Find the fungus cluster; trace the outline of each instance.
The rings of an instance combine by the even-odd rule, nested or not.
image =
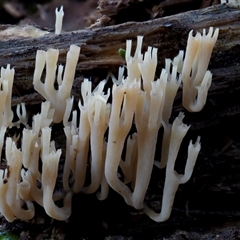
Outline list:
[[[179,185],[188,181],[191,176],[200,148],[200,137],[195,143],[189,142],[187,161],[184,174],[180,175],[173,169],[181,143],[189,128],[183,121],[184,116],[181,112],[171,125],[169,121],[175,96],[182,82],[183,85],[183,106],[190,111],[201,111],[206,101],[207,93],[211,83],[212,75],[207,69],[210,56],[218,35],[218,29],[210,28],[207,34],[204,29],[202,36],[199,32],[194,37],[190,31],[186,53],[181,50],[175,60],[166,59],[166,64],[159,77],[155,76],[157,65],[157,49],[149,47],[143,56],[141,52],[143,37],[138,37],[135,54],[131,57],[132,41],[127,39],[126,50],[126,60],[127,76],[124,75],[124,68],[120,68],[118,79],[113,77],[113,89],[105,89],[106,80],[101,81],[93,91],[91,81],[85,79],[81,86],[82,101],[79,102],[79,117],[76,110],[72,111],[73,99],[71,92],[76,67],[80,50],[79,46],[71,46],[67,56],[65,69],[62,65],[57,66],[58,50],[49,48],[48,52],[37,50],[35,70],[33,78],[34,88],[47,100],[41,104],[41,112],[33,116],[30,121],[24,104],[18,106],[16,114],[20,120],[13,123],[13,112],[11,108],[11,94],[14,75],[14,70],[8,65],[6,69],[1,68],[0,113],[0,154],[4,145],[7,168],[0,171],[0,211],[8,221],[12,221],[16,218],[27,220],[34,216],[34,201],[42,206],[48,215],[57,220],[67,220],[71,213],[71,200],[73,194],[81,192],[88,194],[97,192],[97,197],[102,200],[108,197],[109,186],[121,195],[127,204],[137,209],[142,209],[149,217],[158,222],[167,220],[170,215],[174,197]],[[144,199],[150,179],[152,170],[154,164],[160,168],[166,167],[166,174],[161,212],[157,214],[144,205]],[[62,122],[66,139],[66,152],[63,157],[60,149],[56,149],[55,141],[51,139],[51,126]],[[161,161],[154,161],[156,144],[158,137],[158,131],[162,126],[164,130]],[[60,158],[65,158],[61,192],[54,191],[58,173],[58,167]],[[21,139],[15,136],[5,138],[5,132],[9,128],[23,124],[24,128],[21,135]],[[88,163],[90,167],[91,183],[86,186],[85,181]],[[57,200],[62,200],[63,206],[59,207],[55,204]],[[45,80],[41,81],[44,68],[46,69]],[[112,99],[111,104],[109,100],[110,94]],[[121,179],[119,176],[121,167]]]

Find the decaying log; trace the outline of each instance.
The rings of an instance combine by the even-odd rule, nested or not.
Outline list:
[[[192,29],[200,32],[204,28],[208,28],[211,26],[220,28],[220,35],[213,53],[218,54],[212,58],[212,66],[216,67],[220,67],[232,64],[233,60],[235,61],[240,60],[234,49],[239,42],[240,22],[240,9],[224,5],[218,5],[208,8],[184,13],[145,22],[131,22],[119,25],[96,29],[90,29],[64,33],[60,35],[49,34],[39,38],[27,38],[15,36],[5,37],[1,34],[0,45],[0,51],[1,57],[0,62],[0,66],[4,66],[8,63],[15,67],[17,75],[16,81],[26,81],[26,76],[28,82],[32,77],[32,72],[34,67],[35,61],[36,50],[40,49],[45,50],[52,48],[58,48],[60,51],[60,62],[63,62],[70,45],[75,44],[81,46],[81,54],[77,68],[78,72],[83,71],[102,68],[108,69],[114,67],[124,64],[124,60],[118,55],[118,48],[125,48],[125,43],[126,39],[135,39],[139,35],[144,35],[144,48],[150,45],[158,48],[159,60],[160,65],[162,65],[166,57],[172,57],[176,55],[180,49],[185,49],[188,32]],[[229,59],[226,63],[226,55]]]
[[[162,0],[158,1],[154,0],[143,1],[133,0],[98,0],[98,12],[104,16],[99,20],[103,20],[105,25],[107,26],[111,24],[111,22],[118,24],[131,21],[145,21],[156,18],[161,17],[167,16],[196,9],[210,7],[208,6],[219,4],[210,0],[201,5],[201,0]],[[132,14],[133,12],[137,12],[137,14]],[[215,0],[219,3],[221,1]]]
[[[100,68],[109,68],[118,66],[125,63],[118,54],[118,48],[125,48],[125,43],[126,39],[135,39],[139,35],[143,35],[145,48],[149,45],[159,48],[159,62],[162,63],[166,57],[175,56],[180,49],[185,49],[188,32],[192,29],[200,32],[204,28],[208,28],[211,26],[220,28],[220,35],[217,44],[215,48],[215,52],[220,52],[223,54],[228,50],[236,46],[239,40],[238,38],[240,29],[239,17],[240,9],[223,5],[218,5],[208,8],[184,13],[145,22],[131,22],[119,25],[96,29],[90,29],[64,33],[60,35],[49,34],[39,38],[27,38],[15,36],[5,37],[1,35],[0,44],[1,44],[0,55],[1,53],[0,65],[3,66],[8,63],[14,66],[18,72],[17,76],[19,81],[26,77],[26,74],[30,74],[34,64],[35,54],[38,49],[46,50],[49,48],[57,48],[61,51],[60,62],[64,62],[65,54],[71,44],[76,44],[82,47],[78,68],[79,71]],[[215,65],[219,65],[219,61],[226,62],[220,58]],[[211,62],[215,62],[213,58]]]
[[[99,76],[99,80],[106,76],[109,70],[115,72],[119,66],[125,63],[118,53],[119,48],[125,48],[126,39],[135,39],[139,35],[144,35],[144,41],[143,46],[144,50],[149,46],[158,47],[158,53],[159,69],[163,68],[165,58],[172,58],[177,55],[180,49],[185,49],[188,34],[191,29],[202,32],[203,27],[207,29],[211,26],[220,28],[220,32],[218,40],[213,52],[209,69],[213,72],[213,82],[209,96],[210,107],[208,119],[201,119],[207,124],[211,125],[215,122],[216,116],[230,114],[238,114],[239,99],[233,99],[233,93],[238,97],[240,85],[239,76],[240,71],[238,66],[240,62],[240,42],[239,38],[240,32],[240,9],[222,4],[199,10],[192,11],[145,22],[130,22],[119,25],[64,33],[60,35],[54,35],[52,32],[41,37],[19,37],[16,30],[10,36],[5,34],[6,25],[1,27],[0,37],[0,66],[5,66],[10,63],[15,69],[16,74],[14,85],[14,92],[13,105],[24,100],[29,104],[34,104],[43,100],[40,97],[36,98],[36,94],[33,94],[32,79],[34,68],[36,51],[39,49],[46,50],[50,48],[57,48],[60,50],[59,63],[65,64],[66,53],[72,43],[81,46],[81,53],[77,67],[75,87],[73,93],[74,95],[78,95],[82,75],[87,76]],[[194,125],[195,120],[191,119],[195,128],[205,128],[198,124],[198,127]],[[224,99],[228,98],[228,102],[221,103],[224,94]],[[176,109],[181,110],[181,104],[177,104]],[[198,122],[202,120],[197,117]],[[137,42],[133,40],[133,45]]]

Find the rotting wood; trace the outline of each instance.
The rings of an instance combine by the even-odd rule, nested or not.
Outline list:
[[[60,62],[64,62],[65,54],[72,43],[81,46],[81,54],[78,65],[78,71],[88,70],[100,68],[109,68],[118,66],[125,63],[118,54],[118,48],[125,48],[125,43],[126,39],[135,39],[139,35],[144,35],[144,48],[150,45],[158,48],[159,56],[159,62],[162,64],[165,58],[175,56],[180,49],[185,49],[188,32],[192,29],[200,31],[204,28],[208,29],[211,26],[220,28],[220,33],[219,38],[213,52],[219,52],[223,53],[228,50],[231,49],[239,43],[240,23],[240,9],[232,7],[222,4],[199,10],[188,12],[145,22],[131,22],[103,28],[89,29],[64,33],[60,35],[49,34],[39,38],[26,38],[6,39],[2,38],[0,41],[0,55],[1,53],[0,65],[3,66],[8,63],[15,66],[16,70],[21,69],[18,73],[19,80],[28,73],[28,71],[34,67],[35,61],[36,50],[40,49],[45,50],[52,48],[58,48],[60,51]],[[211,62],[215,63],[213,57]],[[222,59],[216,59],[221,62]]]
[[[75,85],[81,81],[81,74],[89,74],[93,71],[95,75],[100,70],[114,69],[125,63],[118,55],[117,51],[120,47],[125,48],[125,39],[136,39],[136,35],[145,35],[144,44],[145,48],[149,45],[159,47],[159,64],[162,68],[165,57],[174,57],[180,49],[185,49],[187,36],[190,29],[201,30],[210,26],[219,27],[220,31],[219,39],[214,49],[209,69],[213,72],[213,81],[206,106],[201,113],[186,113],[186,121],[192,124],[191,130],[198,131],[218,124],[222,119],[229,119],[240,113],[240,73],[239,69],[240,57],[239,35],[240,27],[240,9],[221,5],[205,9],[186,13],[142,23],[129,23],[117,26],[66,33],[56,36],[52,34],[38,39],[19,39],[7,41],[1,39],[0,44],[0,50],[1,56],[0,65],[5,66],[8,62],[16,68],[15,86],[13,105],[23,101],[29,104],[36,104],[42,101],[41,97],[31,89],[35,55],[37,49],[47,50],[49,47],[60,48],[60,62],[64,64],[66,54],[70,44],[77,44],[82,46],[81,54],[76,75]],[[223,128],[223,124],[216,130],[212,129],[202,137],[203,149],[200,154],[191,185],[181,189],[175,202],[172,220],[163,225],[158,224],[156,232],[163,232],[165,226],[174,226],[184,225],[188,219],[190,225],[195,222],[197,230],[200,224],[195,220],[204,215],[207,223],[209,218],[213,219],[211,226],[225,215],[227,220],[239,214],[239,174],[239,142],[231,139],[232,133]],[[173,116],[177,114],[182,109],[179,94],[176,100]],[[228,120],[229,126],[224,126],[239,134],[239,128],[234,129],[237,124]],[[189,218],[183,219],[185,212],[182,202],[186,202],[186,210],[190,204]],[[228,148],[221,152],[216,151],[224,145],[225,136]],[[176,216],[176,211],[183,211],[180,220]],[[153,228],[145,224],[141,229],[148,227],[152,233]],[[148,195],[156,195],[155,187]],[[157,204],[161,198],[157,196],[154,200]],[[159,178],[159,172],[155,173]],[[223,206],[229,206],[226,210]],[[79,213],[77,217],[79,222]],[[187,193],[187,197],[183,197]]]
[[[30,38],[16,37],[12,36],[5,39],[3,36],[0,42],[0,66],[6,66],[8,63],[15,68],[14,97],[13,105],[25,98],[27,104],[40,102],[41,98],[37,100],[32,87],[32,79],[34,68],[36,51],[39,49],[46,50],[50,48],[57,48],[60,50],[59,63],[65,63],[66,52],[71,44],[76,44],[81,47],[81,52],[77,66],[76,79],[80,79],[84,75],[90,76],[92,74],[96,76],[102,69],[106,74],[108,70],[115,71],[119,66],[124,64],[124,60],[118,54],[118,48],[125,48],[126,39],[135,39],[139,35],[144,35],[143,48],[145,49],[149,46],[158,47],[158,52],[159,70],[163,67],[165,58],[174,58],[180,49],[185,49],[188,34],[191,29],[195,31],[200,31],[204,28],[208,29],[211,26],[220,28],[220,34],[211,59],[210,68],[213,73],[213,83],[210,91],[209,98],[210,108],[220,104],[221,96],[229,97],[229,103],[219,109],[221,113],[225,111],[230,112],[229,108],[237,109],[238,104],[238,100],[232,98],[232,91],[237,95],[240,90],[239,78],[240,72],[238,66],[240,62],[240,42],[239,38],[240,32],[240,9],[223,4],[207,8],[183,13],[146,22],[130,22],[119,25],[64,33],[60,35],[55,35],[51,33],[39,38]],[[210,115],[217,114],[214,107],[214,111],[210,111]],[[175,109],[183,110],[177,103]],[[215,122],[210,117],[208,121],[211,123]],[[6,27],[1,25],[0,32]],[[80,82],[76,80],[75,86]],[[133,45],[137,42],[133,40]],[[234,110],[237,115],[238,111]]]

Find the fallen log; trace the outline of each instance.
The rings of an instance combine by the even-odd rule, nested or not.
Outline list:
[[[24,83],[24,88],[29,85],[27,82],[31,82],[34,68],[36,51],[39,49],[46,50],[50,48],[58,48],[60,51],[59,63],[64,63],[67,50],[72,43],[81,46],[81,53],[77,68],[76,77],[78,77],[84,72],[102,69],[115,69],[119,66],[124,64],[124,60],[118,55],[118,48],[125,48],[126,39],[135,39],[139,35],[144,35],[144,50],[148,46],[158,47],[158,55],[159,67],[163,67],[164,59],[168,57],[174,57],[180,49],[185,49],[188,34],[191,29],[202,32],[203,27],[207,29],[211,26],[220,28],[219,38],[213,52],[210,68],[218,69],[227,67],[239,63],[239,58],[238,49],[240,26],[240,9],[222,4],[199,10],[192,11],[144,22],[130,22],[118,25],[101,28],[83,30],[64,33],[57,35],[50,33],[40,37],[23,37],[17,29],[9,35],[6,34],[6,29],[13,28],[13,26],[1,26],[0,35],[0,52],[1,56],[0,63],[0,67],[10,63],[16,69],[16,75],[15,84]],[[215,78],[219,78],[221,71],[215,71]]]
[[[130,22],[118,25],[63,33],[59,36],[52,33],[46,34],[40,37],[23,36],[24,27],[20,27],[13,31],[8,31],[15,26],[2,26],[0,33],[0,56],[0,66],[5,66],[10,63],[15,69],[15,77],[13,97],[13,105],[23,101],[27,104],[35,104],[41,102],[42,98],[34,92],[32,85],[32,79],[34,68],[36,51],[39,49],[46,50],[50,48],[58,48],[60,52],[59,63],[64,64],[67,50],[72,43],[82,47],[76,73],[76,79],[74,84],[73,93],[78,100],[79,96],[79,90],[82,76],[92,76],[93,80],[97,75],[97,82],[105,77],[108,71],[116,72],[118,67],[125,64],[124,59],[118,54],[118,50],[125,47],[126,39],[135,39],[139,35],[144,35],[143,47],[143,51],[149,46],[158,47],[158,68],[161,69],[164,65],[165,58],[172,58],[177,55],[180,49],[185,49],[188,34],[191,29],[202,32],[203,27],[207,29],[211,26],[220,28],[220,34],[212,55],[209,68],[213,73],[213,83],[210,89],[208,103],[205,109],[209,109],[208,115],[207,119],[201,119],[198,115],[197,119],[190,117],[190,122],[198,129],[213,125],[216,121],[217,116],[226,116],[233,114],[239,114],[239,99],[232,96],[239,96],[240,81],[238,80],[240,71],[238,67],[240,60],[240,42],[239,38],[240,32],[240,9],[232,6],[222,4],[203,9],[182,13],[175,15],[144,22]],[[180,101],[176,101],[176,109],[182,110]],[[220,101],[223,99],[229,99],[223,103]],[[132,42],[136,45],[136,40]],[[206,116],[205,113],[200,116]],[[204,121],[203,125],[199,124]],[[197,127],[195,122],[198,122]]]

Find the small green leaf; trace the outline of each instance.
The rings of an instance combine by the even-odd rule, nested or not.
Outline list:
[[[121,48],[118,50],[119,55],[124,59],[125,59],[126,50]]]

